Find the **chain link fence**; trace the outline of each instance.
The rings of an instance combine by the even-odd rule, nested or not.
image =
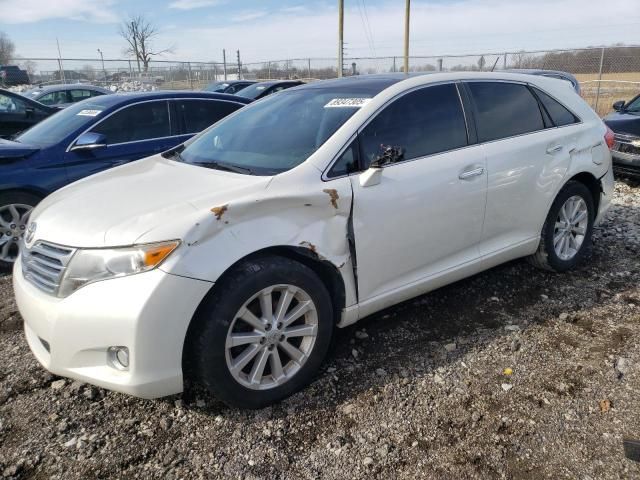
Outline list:
[[[200,89],[214,81],[241,79],[262,80],[287,79],[300,79],[308,81],[336,78],[338,71],[336,58],[303,58],[244,63],[151,61],[146,67],[132,59],[82,59],[20,58],[12,62],[29,71],[32,84],[47,84],[65,82],[88,82],[105,86],[113,90]],[[451,71],[484,71],[514,69],[537,69],[560,70],[573,74],[580,82],[582,95],[600,115],[608,114],[614,101],[631,99],[640,92],[640,46],[614,47],[542,51],[529,51],[460,55],[420,56],[410,57],[410,72]],[[343,75],[360,75],[402,71],[403,58],[399,56],[346,58],[343,67]]]

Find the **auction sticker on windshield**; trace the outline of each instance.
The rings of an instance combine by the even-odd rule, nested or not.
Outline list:
[[[88,109],[84,109],[77,113],[78,116],[87,116],[94,117],[96,116],[102,112],[102,110]]]
[[[367,104],[372,98],[334,98],[323,107],[326,108],[337,108],[344,107],[355,108],[359,108]]]

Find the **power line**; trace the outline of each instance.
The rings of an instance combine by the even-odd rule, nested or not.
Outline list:
[[[375,42],[372,29],[371,30],[371,25],[368,16],[365,0],[361,0],[363,8],[366,21],[367,27],[368,28],[371,41],[372,51],[373,49],[374,56],[377,56],[375,46]]]

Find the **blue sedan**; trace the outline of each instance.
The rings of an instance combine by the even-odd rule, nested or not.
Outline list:
[[[19,240],[24,235],[32,208],[45,196],[66,185],[95,173],[173,148],[251,101],[238,96],[200,92],[149,92],[145,93],[104,95],[76,103],[44,120],[10,141],[0,139],[0,269],[10,267],[18,254]]]

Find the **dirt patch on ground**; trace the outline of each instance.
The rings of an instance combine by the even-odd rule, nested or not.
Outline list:
[[[465,478],[568,479],[640,478],[640,465],[624,458],[622,438],[640,438],[640,188],[632,182],[617,182],[614,206],[605,223],[596,229],[592,253],[581,269],[561,276],[539,271],[522,261],[513,262],[380,313],[348,329],[339,331],[326,369],[309,388],[277,406],[258,411],[233,411],[198,390],[159,401],[144,401],[49,375],[37,364],[26,345],[7,276],[0,278],[0,474],[16,478],[265,478],[270,479],[331,478]]]

